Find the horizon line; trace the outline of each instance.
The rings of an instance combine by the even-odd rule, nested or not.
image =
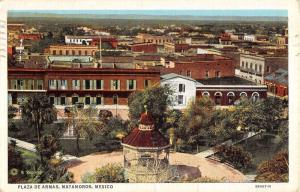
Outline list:
[[[132,15],[155,16],[187,16],[202,17],[200,16],[207,17],[248,17],[288,17],[288,10],[282,9],[242,9],[237,10],[8,10],[8,16],[15,14],[42,14],[65,15],[70,15],[74,14],[81,15],[79,14],[86,15],[103,15],[101,16],[110,15]]]

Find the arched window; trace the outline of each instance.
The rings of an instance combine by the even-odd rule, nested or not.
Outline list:
[[[206,91],[202,93],[202,96],[206,96],[209,97],[210,96],[209,92]]]
[[[215,98],[215,104],[217,105],[221,105],[222,93],[220,92],[215,92],[214,96]]]
[[[245,92],[241,92],[240,95],[240,97],[247,97],[247,93]]]
[[[251,97],[254,102],[258,100],[259,98],[259,93],[257,92],[253,92]]]
[[[228,94],[227,92],[227,96],[228,102],[227,101],[228,105],[233,105],[235,100],[235,96],[234,92],[229,92]]]

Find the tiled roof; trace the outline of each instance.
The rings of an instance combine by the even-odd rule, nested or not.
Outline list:
[[[157,130],[156,129],[149,131],[143,131],[138,128],[134,128],[130,133],[130,134],[123,139],[122,142],[124,144],[135,147],[148,148],[154,148],[165,147],[169,145],[169,143],[167,139]]]
[[[169,143],[167,139],[154,127],[154,120],[150,113],[145,112],[141,115],[139,123],[139,128],[135,128],[131,131],[129,135],[125,137],[122,141],[122,145],[123,144],[134,147],[141,148],[157,148],[168,147]]]

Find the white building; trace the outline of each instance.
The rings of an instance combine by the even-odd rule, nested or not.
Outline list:
[[[245,41],[249,41],[254,42],[257,40],[255,35],[245,35],[244,38]]]
[[[66,35],[65,38],[65,43],[68,44],[76,44],[80,45],[84,44],[88,45],[92,42],[93,38],[92,36],[76,36]]]
[[[172,107],[175,109],[183,109],[187,107],[188,103],[194,100],[196,96],[196,85],[199,84],[197,81],[191,78],[184,76],[179,75],[172,73],[164,75],[161,76],[161,85],[163,86],[167,85],[171,87],[171,88],[174,92],[172,100],[173,102]]]

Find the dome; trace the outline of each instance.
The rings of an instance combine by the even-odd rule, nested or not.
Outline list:
[[[146,125],[152,125],[154,124],[154,120],[152,116],[147,111],[143,113],[142,112],[139,122],[139,124]]]

